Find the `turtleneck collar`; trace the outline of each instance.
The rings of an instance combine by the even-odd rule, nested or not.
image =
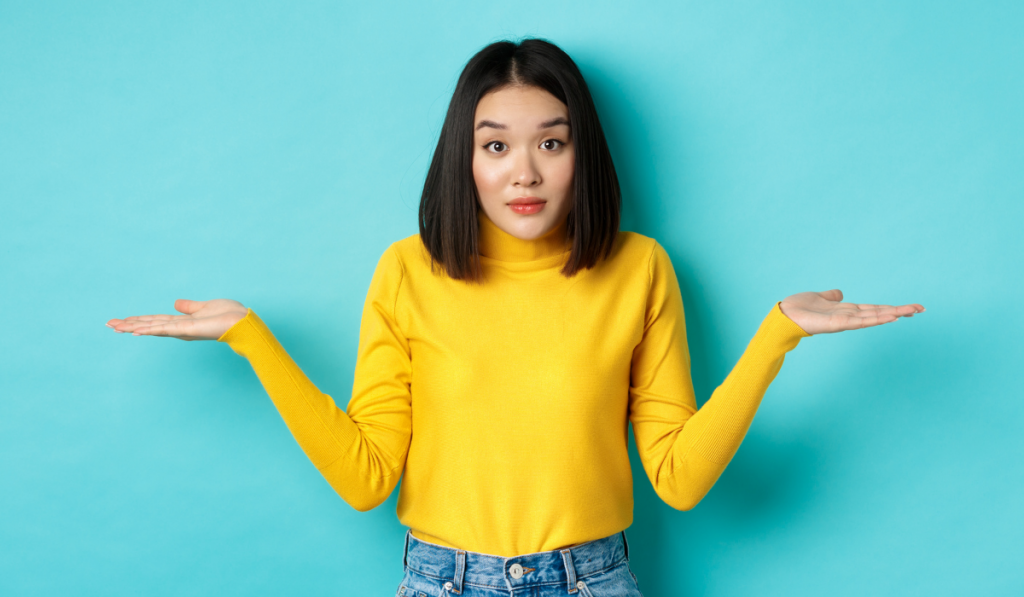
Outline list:
[[[520,239],[504,231],[488,218],[482,209],[478,208],[477,215],[479,226],[479,251],[481,256],[499,261],[510,262],[530,262],[559,256],[571,249],[566,236],[567,227],[565,219],[555,228],[542,237],[532,240]]]

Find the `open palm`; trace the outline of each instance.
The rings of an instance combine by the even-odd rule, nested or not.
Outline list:
[[[838,288],[822,292],[804,292],[792,295],[783,300],[780,306],[781,311],[808,334],[831,333],[874,326],[895,321],[900,317],[909,317],[926,310],[921,304],[910,304],[899,306],[871,304],[843,303],[843,293]]]
[[[218,299],[207,301],[195,301],[180,299],[175,301],[174,308],[183,315],[171,315],[165,314],[134,316],[109,320],[106,325],[121,333],[131,333],[135,335],[147,335],[172,337],[184,340],[217,340],[232,326],[247,315],[248,309],[238,301],[226,299]]]

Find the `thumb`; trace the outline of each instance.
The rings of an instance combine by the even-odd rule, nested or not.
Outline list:
[[[838,289],[834,289],[826,291],[820,293],[823,297],[829,300],[836,301],[841,301],[843,298],[843,293]]]
[[[184,299],[177,299],[174,304],[174,308],[181,313],[192,314],[204,307],[207,301],[196,301]]]

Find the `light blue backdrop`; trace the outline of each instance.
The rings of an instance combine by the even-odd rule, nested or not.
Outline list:
[[[634,569],[647,596],[1008,595],[1024,592],[1024,508],[1021,273],[1024,184],[1024,5],[1018,2],[779,2],[254,3],[0,2],[0,544],[0,595],[393,595],[402,574],[403,529],[395,516],[397,493],[373,512],[356,513],[335,494],[300,451],[246,362],[223,345],[117,335],[102,325],[111,317],[170,311],[174,298],[237,298],[258,311],[313,380],[344,405],[351,387],[361,305],[377,258],[390,242],[415,233],[419,191],[451,92],[465,61],[486,43],[507,37],[546,36],[574,56],[591,85],[624,188],[625,228],[659,239],[674,260],[686,305],[694,379],[700,403],[724,379],[773,303],[795,292],[841,288],[850,302],[923,303],[928,312],[886,326],[807,339],[788,356],[736,458],[704,501],[688,513],[661,504],[634,456],[635,522],[628,532]]]

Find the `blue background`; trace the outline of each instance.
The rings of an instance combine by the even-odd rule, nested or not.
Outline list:
[[[235,298],[257,310],[312,379],[344,405],[351,387],[361,305],[376,261],[389,243],[415,233],[419,191],[457,75],[472,53],[506,37],[547,36],[575,58],[592,88],[624,189],[624,228],[654,237],[667,248],[680,277],[699,402],[724,379],[774,302],[796,292],[841,288],[850,302],[923,303],[928,312],[884,326],[806,339],[788,356],[735,460],[695,510],[678,512],[658,501],[634,454],[635,522],[628,532],[634,569],[648,595],[1009,595],[1024,592],[1024,557],[1021,263],[1024,184],[1024,4],[1017,2],[639,2],[252,3],[14,2],[0,2],[0,479],[0,593],[7,595],[392,595],[402,577],[403,530],[395,515],[397,491],[378,509],[358,514],[336,495],[303,455],[246,362],[224,345],[117,335],[102,325],[111,317],[171,311],[174,298]]]

